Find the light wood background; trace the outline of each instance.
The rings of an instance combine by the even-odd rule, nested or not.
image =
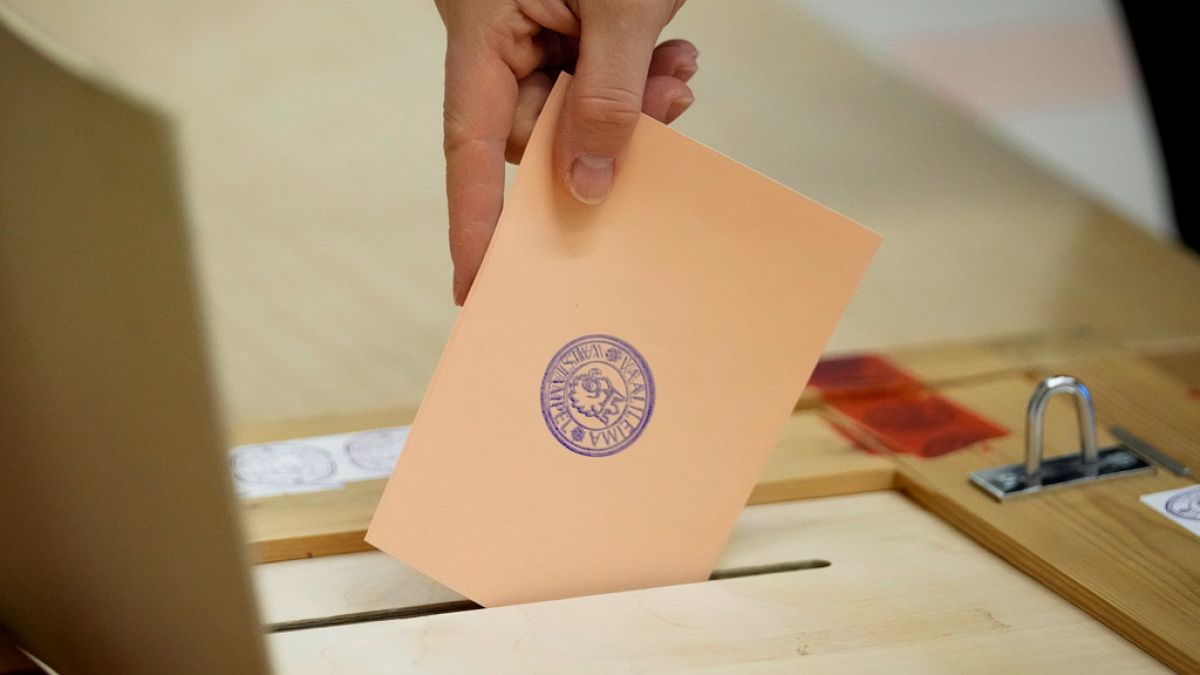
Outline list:
[[[797,412],[784,427],[772,453],[747,502],[752,504],[885,489],[894,486],[894,463],[885,457],[863,453],[825,421],[824,400],[818,388],[808,387],[798,401]],[[243,527],[257,563],[349,553],[371,548],[362,539],[383,488],[384,480],[353,482],[338,490],[242,499]],[[885,351],[885,356],[928,387],[939,388],[1008,378],[1024,378],[1031,369],[1075,372],[1079,366],[1110,357],[1118,367],[1130,354],[1111,341],[1088,331],[1074,330],[1052,335],[1007,337],[984,342],[942,344]],[[410,424],[414,411],[401,409],[290,421],[243,425],[234,431],[233,440],[240,445]],[[1006,400],[991,402],[999,415],[1021,414],[1032,380],[1025,389],[1018,389]],[[1160,394],[1152,388],[1139,394],[1149,402]],[[1071,420],[1055,420],[1062,429],[1074,430]],[[976,409],[990,415],[990,406]]]
[[[5,0],[6,4],[74,50],[169,109],[181,122],[184,166],[212,338],[225,400],[233,424],[416,405],[456,314],[450,299],[440,144],[442,29],[431,2],[281,3],[223,1],[194,3]],[[696,103],[678,126],[694,137],[882,232],[886,242],[831,345],[835,351],[974,337],[1088,323],[1124,342],[1163,344],[1200,336],[1200,268],[1189,256],[1162,248],[985,133],[957,112],[893,77],[785,3],[765,1],[750,3],[689,3],[663,37],[690,37],[702,51]]]
[[[491,673],[564,672],[854,672],[1161,672],[1166,669],[1140,650],[897,493],[877,493],[748,507],[739,521],[718,567],[757,565],[817,558],[832,563],[827,567],[525,605],[277,633],[268,637],[277,670],[282,673],[486,672]],[[375,574],[342,575],[326,560],[266,565],[258,576],[267,616],[280,617],[365,610],[455,598],[454,594],[405,572],[403,566],[379,554],[355,554],[373,557]]]
[[[837,403],[805,397],[785,429],[749,502],[791,500],[899,488],[1029,575],[1180,672],[1198,670],[1193,615],[1200,602],[1194,561],[1200,540],[1139,502],[1138,496],[1193,484],[1164,470],[1000,504],[967,481],[970,471],[1022,460],[1025,403],[1036,381],[1052,372],[1071,372],[1087,382],[1097,398],[1101,445],[1114,444],[1106,425],[1119,423],[1195,470],[1200,470],[1200,457],[1192,441],[1200,432],[1199,410],[1188,386],[1110,342],[1087,333],[1073,332],[1045,339],[1028,338],[902,350],[885,354],[931,388],[1013,432],[933,459],[891,453],[872,428],[842,414]],[[426,614],[463,599],[396,562],[376,554],[351,554],[256,566],[254,571],[267,620],[294,628]],[[243,501],[248,533],[261,560],[280,560],[359,550],[361,534],[380,486],[365,482],[343,490]],[[1048,408],[1046,435],[1049,456],[1077,448],[1077,430],[1070,401],[1057,397]],[[891,525],[876,531],[876,519],[838,520],[837,511],[825,514],[853,539],[890,540]],[[829,545],[830,535],[807,525],[796,549],[766,548],[804,558],[803,543]],[[783,562],[783,557],[753,560],[725,558],[720,567]],[[931,553],[924,564],[943,571],[953,561]],[[868,455],[826,423],[836,422],[845,433],[876,452]],[[774,512],[749,505],[738,528],[757,521],[753,514]],[[370,643],[394,635],[350,630]],[[770,537],[755,535],[748,540],[757,548]],[[685,604],[691,599],[682,591],[670,601]],[[786,537],[786,527],[780,524],[771,537]]]
[[[941,393],[1017,433],[928,460],[897,454],[898,485],[913,498],[1043,584],[1067,598],[1179,672],[1200,671],[1200,646],[1196,642],[1195,614],[1200,605],[1200,572],[1195,563],[1200,551],[1200,539],[1138,501],[1142,495],[1194,485],[1195,479],[1178,477],[1159,467],[1155,472],[999,504],[965,479],[970,471],[1023,461],[1024,443],[1020,433],[1025,417],[1022,405],[1037,380],[1063,368],[1039,369],[1034,377],[1011,377],[946,386]],[[1141,360],[1115,356],[1071,364],[1066,370],[1088,384],[1096,400],[1101,448],[1116,444],[1106,428],[1121,424],[1195,471],[1200,469],[1200,454],[1194,440],[1200,432],[1200,409],[1184,385]],[[1048,411],[1046,434],[1047,456],[1059,455],[1079,448],[1070,402],[1063,398]]]

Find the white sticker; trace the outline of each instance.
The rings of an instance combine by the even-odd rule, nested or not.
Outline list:
[[[389,477],[411,429],[406,426],[233,447],[229,455],[232,476],[239,496],[245,498],[308,492],[341,488],[347,483]]]
[[[1144,495],[1139,498],[1146,505],[1187,529],[1196,535],[1200,537],[1200,484],[1186,487]]]

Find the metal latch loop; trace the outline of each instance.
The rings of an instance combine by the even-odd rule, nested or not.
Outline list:
[[[970,474],[971,481],[994,498],[1002,501],[1043,491],[1154,471],[1147,460],[1123,444],[1100,449],[1097,443],[1097,419],[1091,392],[1080,380],[1066,375],[1056,375],[1039,382],[1027,406],[1024,462],[975,471]],[[1058,394],[1071,394],[1075,404],[1080,450],[1076,452],[1049,458],[1044,457],[1045,412],[1049,401]]]
[[[1094,403],[1089,389],[1078,379],[1065,375],[1056,375],[1047,378],[1038,384],[1028,403],[1026,425],[1025,473],[1028,478],[1035,481],[1040,477],[1044,451],[1044,423],[1046,407],[1051,399],[1058,394],[1071,394],[1075,404],[1082,465],[1093,473],[1099,461],[1099,452],[1097,442],[1097,424]]]

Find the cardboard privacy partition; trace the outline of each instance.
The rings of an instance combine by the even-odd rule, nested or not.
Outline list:
[[[176,179],[173,129],[167,116],[134,99],[43,38],[14,11],[0,5],[0,434],[3,438],[0,489],[0,624],[16,641],[62,673],[261,673],[267,668],[225,465],[224,440],[210,375],[193,281],[184,198]]]
[[[703,580],[707,578],[781,429],[878,244],[878,235],[644,116],[617,171],[613,195],[599,207],[580,206],[565,191],[550,165],[554,126],[568,77],[557,84],[536,128],[475,286],[455,326],[367,536],[369,542],[483,605],[498,605]]]

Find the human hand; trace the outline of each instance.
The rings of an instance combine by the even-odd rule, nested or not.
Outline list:
[[[696,71],[698,52],[687,40],[671,40],[655,46],[660,33],[685,0],[435,0],[448,34],[445,81],[444,136],[455,303],[462,305],[472,285],[503,205],[504,161],[519,162],[534,125],[559,71],[575,71],[559,119],[554,146],[554,169],[574,197],[584,204],[598,204],[608,196],[621,156],[641,111],[667,124],[680,115],[695,100],[687,82]]]

